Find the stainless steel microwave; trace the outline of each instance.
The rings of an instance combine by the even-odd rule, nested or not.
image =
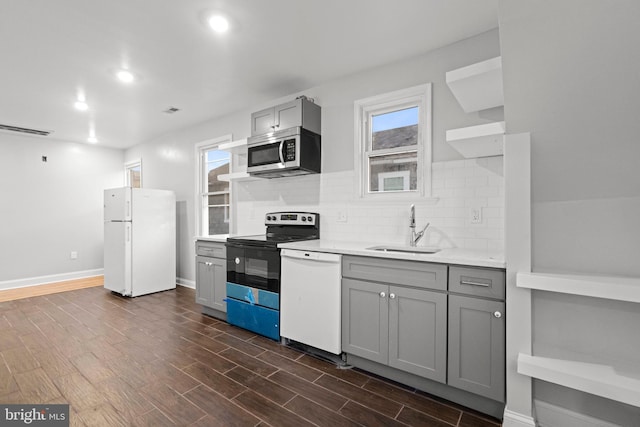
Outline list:
[[[315,133],[300,127],[295,127],[259,136],[249,137],[247,147],[247,170],[250,175],[266,178],[272,178],[319,173],[321,164],[321,136]]]

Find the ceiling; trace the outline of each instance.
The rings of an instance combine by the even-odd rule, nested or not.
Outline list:
[[[93,130],[100,146],[126,148],[174,130],[187,127],[235,111],[319,85],[335,78],[417,55],[497,27],[497,0],[105,0],[0,0],[0,51],[4,60],[0,69],[0,124],[54,131],[46,138],[85,143]],[[204,22],[208,11],[219,11],[229,18],[232,27],[226,34],[215,34]],[[130,69],[138,78],[133,84],[123,84],[114,77],[115,71],[123,67]],[[77,111],[73,105],[79,96],[85,96],[89,111]],[[163,112],[171,107],[181,109],[173,115]]]

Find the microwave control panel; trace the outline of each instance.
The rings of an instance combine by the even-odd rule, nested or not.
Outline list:
[[[294,161],[296,160],[296,140],[294,139],[288,139],[284,141],[283,151],[283,155],[285,162]]]

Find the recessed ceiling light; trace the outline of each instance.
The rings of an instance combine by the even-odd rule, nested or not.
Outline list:
[[[229,28],[229,22],[224,16],[218,15],[213,15],[208,18],[208,23],[212,30],[218,33],[222,33],[226,32]]]
[[[88,110],[89,107],[87,103],[83,101],[79,100],[74,103],[74,107],[78,110],[80,111],[84,111]]]
[[[116,75],[119,80],[124,83],[129,83],[134,82],[135,78],[134,74],[127,70],[122,69],[124,70],[121,70],[117,71]]]
[[[98,142],[98,140],[95,136],[91,136],[87,138],[87,142],[94,144]]]

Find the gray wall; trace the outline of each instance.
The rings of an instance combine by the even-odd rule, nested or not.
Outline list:
[[[637,49],[640,44],[640,3],[633,1],[580,0],[520,2],[500,0],[500,32],[505,91],[505,117],[508,133],[532,132],[532,258],[534,271],[556,271],[640,277],[640,176],[637,169],[640,156],[640,56]],[[640,324],[640,311],[637,305],[539,292],[533,294],[534,338],[534,353],[539,355],[580,356],[598,355],[636,366],[640,363],[640,337],[636,326]],[[640,409],[537,381],[534,388],[535,398],[623,425],[639,425]]]
[[[301,93],[313,98],[322,106],[323,174],[354,170],[353,102],[358,99],[429,82],[433,82],[433,161],[462,159],[460,155],[445,142],[446,129],[468,126],[502,119],[503,111],[499,108],[480,113],[465,114],[445,84],[445,72],[499,55],[499,37],[497,29],[408,60],[348,76],[305,91]],[[251,112],[292,99],[299,94],[292,95],[252,106],[228,116],[216,118],[196,126],[159,137],[149,142],[126,150],[126,161],[142,158],[143,164],[143,187],[160,188],[175,190],[178,202],[178,277],[190,281],[195,280],[193,242],[196,234],[194,209],[196,169],[194,145],[201,141],[229,134],[236,140],[248,137],[250,133],[250,116]],[[252,219],[235,216],[235,231],[244,234],[264,231],[263,218],[256,214]],[[299,199],[289,198],[286,204],[293,205],[305,203],[309,196],[302,194]],[[253,197],[250,184],[241,183],[243,191],[238,193]],[[272,180],[267,184],[260,185],[278,186],[278,180]],[[273,205],[278,206],[280,200],[276,198]],[[238,202],[252,201],[246,198]]]
[[[2,198],[0,205],[0,288],[24,284],[20,280],[49,276],[53,279],[63,279],[66,274],[103,269],[103,189],[123,185],[123,151],[43,138],[0,133],[0,194]],[[70,251],[78,251],[77,260],[70,260]],[[42,156],[47,156],[47,163],[41,161]],[[43,280],[36,279],[34,284]]]

